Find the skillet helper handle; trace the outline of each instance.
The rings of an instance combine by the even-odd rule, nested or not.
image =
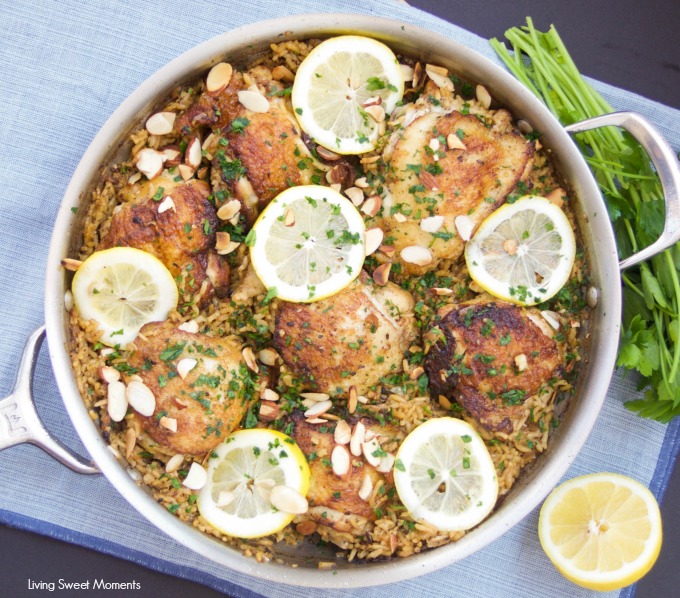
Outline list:
[[[654,243],[621,261],[619,265],[621,271],[634,266],[669,248],[680,240],[680,166],[676,154],[654,125],[641,115],[634,112],[613,112],[568,125],[564,129],[570,133],[577,133],[604,126],[616,126],[625,129],[638,141],[648,154],[660,179],[665,199],[665,222],[663,232]]]
[[[36,410],[33,398],[33,376],[40,348],[45,336],[45,327],[41,326],[30,335],[24,347],[13,391],[10,395],[0,400],[0,451],[20,443],[30,443],[38,446],[54,458],[75,472],[83,474],[91,474],[100,473],[91,461],[87,460],[75,453],[47,431]]]

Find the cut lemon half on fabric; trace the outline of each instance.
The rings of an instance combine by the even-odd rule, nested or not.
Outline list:
[[[147,252],[129,247],[116,247],[92,253],[80,266],[73,277],[72,288],[74,304],[83,319],[96,321],[102,333],[101,342],[110,346],[123,346],[135,339],[142,326],[149,322],[166,320],[170,311],[178,305],[178,290],[172,275],[161,261]]]
[[[293,439],[278,431],[266,429],[248,429],[234,432],[212,452],[208,465],[208,481],[198,494],[197,507],[202,517],[215,528],[228,535],[243,538],[255,538],[272,534],[282,529],[291,522],[295,514],[306,510],[307,505],[305,497],[309,489],[310,473],[306,458]]]
[[[466,421],[444,417],[431,419],[414,429],[405,439],[397,452],[394,470],[394,479],[399,498],[415,520],[424,520],[438,529],[449,532],[468,530],[482,521],[492,511],[498,496],[498,482],[495,467],[487,448],[479,435]]]
[[[512,203],[506,203],[484,220],[465,248],[465,258],[470,276],[486,291],[496,297],[522,305],[533,305],[551,298],[562,288],[569,278],[575,258],[576,247],[574,233],[567,217],[561,209],[546,198],[534,196],[525,196]]]
[[[556,567],[566,578],[579,585],[593,590],[610,591],[630,585],[638,580],[649,571],[657,559],[662,544],[662,526],[658,503],[650,491],[642,484],[626,476],[612,473],[596,473],[573,478],[557,487],[548,497],[541,508],[538,527],[539,538],[544,551]]]
[[[403,95],[404,88],[402,72],[394,53],[385,44],[368,37],[348,35],[327,39],[314,48],[300,65],[296,73],[291,96],[293,107],[301,128],[317,143],[339,154],[360,154],[373,150],[379,135],[379,125],[386,115],[390,114]]]
[[[365,225],[361,215],[350,200],[328,187],[309,185],[289,188],[275,197],[260,215],[250,232],[246,241],[250,248],[251,260],[256,273],[268,291],[269,296],[293,302],[313,302],[330,296],[342,290],[360,274],[365,257]]]

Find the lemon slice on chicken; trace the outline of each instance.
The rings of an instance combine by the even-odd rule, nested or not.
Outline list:
[[[170,311],[176,307],[178,300],[178,290],[172,275],[161,261],[147,252],[132,247],[116,247],[95,252],[82,263],[74,275],[72,286],[74,303],[82,319],[95,321],[102,332],[101,342],[110,346],[123,346],[134,340],[142,326],[152,321],[165,321]]]
[[[575,258],[576,247],[574,233],[567,217],[561,209],[543,197],[526,196],[511,204],[507,202],[484,220],[465,248],[465,258],[470,276],[486,291],[496,297],[522,305],[533,305],[551,298],[562,288],[569,278]]]
[[[350,201],[339,193],[327,187],[309,185],[289,188],[275,197],[261,214],[251,230],[246,241],[250,246],[251,259],[255,271],[271,296],[293,302],[314,302],[332,295],[342,290],[356,278],[361,271],[365,257],[365,226],[362,216]]]
[[[266,429],[246,429],[233,433],[213,451],[208,463],[208,480],[198,495],[197,506],[202,517],[217,529],[228,535],[243,538],[262,537],[276,532],[288,525],[296,514],[305,512],[308,507],[305,497],[309,489],[310,473],[306,458],[293,439],[278,431]]]
[[[300,126],[317,143],[340,154],[361,154],[372,150],[379,135],[379,124],[394,108],[403,95],[404,84],[401,69],[393,52],[383,43],[368,37],[347,35],[331,38],[321,43],[303,60],[296,73],[291,96],[293,106]]]

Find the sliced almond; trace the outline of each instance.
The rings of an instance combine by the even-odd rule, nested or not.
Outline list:
[[[316,149],[317,153],[323,160],[328,161],[334,161],[339,160],[342,156],[323,146],[319,145]]]
[[[384,233],[381,228],[375,227],[366,230],[365,235],[365,253],[367,256],[373,254],[380,246],[382,242],[384,237]]]
[[[431,138],[428,144],[430,148],[433,152],[437,152],[440,148],[440,142],[438,138],[436,137],[432,137],[434,138]]]
[[[280,414],[280,407],[278,403],[270,401],[261,401],[260,403],[259,416],[261,420],[269,422],[274,421],[279,418]]]
[[[374,195],[367,198],[365,202],[361,206],[361,212],[371,217],[376,216],[380,210],[382,206],[382,200],[378,195]]]
[[[428,75],[431,73],[435,73],[441,76],[446,77],[448,76],[448,68],[428,63],[425,65],[425,69]]]
[[[125,455],[126,459],[130,458],[133,452],[136,445],[137,437],[137,433],[133,427],[128,427],[125,431]]]
[[[348,450],[342,445],[336,445],[331,454],[332,471],[339,477],[345,476],[350,471],[350,456]]]
[[[192,168],[196,169],[200,166],[202,159],[202,149],[200,137],[194,136],[189,142],[185,154],[185,163]]]
[[[295,514],[303,514],[309,509],[308,503],[305,497],[294,489],[290,487],[282,485],[278,485],[271,488],[270,499],[271,504],[278,510],[286,513]]]
[[[336,443],[341,445],[345,445],[349,444],[351,437],[351,428],[348,423],[344,420],[339,420],[336,426],[334,433],[334,439]]]
[[[329,400],[314,403],[311,407],[304,412],[305,418],[314,418],[328,411],[332,408],[332,402]]]
[[[180,175],[183,180],[186,181],[192,178],[195,173],[195,169],[190,166],[186,164],[181,164],[177,166]]]
[[[294,82],[294,74],[286,66],[282,65],[278,65],[272,69],[272,77],[274,80],[283,81]]]
[[[203,140],[202,147],[203,152],[210,152],[215,149],[218,139],[217,135],[213,131]]]
[[[382,458],[381,453],[383,452],[377,439],[378,438],[373,438],[369,441],[362,442],[362,453],[366,461],[372,466],[377,468],[380,464]]]
[[[359,188],[362,189],[368,188],[370,186],[366,178],[367,177],[359,177],[361,178],[357,178],[354,182],[354,185]]]
[[[436,178],[429,172],[425,170],[421,170],[419,174],[419,179],[424,186],[428,189],[434,191],[439,190],[438,184]]]
[[[349,389],[348,408],[349,413],[352,414],[356,411],[358,400],[358,393],[357,389],[355,385],[351,385]]]
[[[420,87],[423,84],[426,73],[422,63],[418,62],[414,67],[413,77],[412,82],[412,87],[416,89]]]
[[[385,121],[385,111],[383,107],[379,105],[370,105],[364,109],[367,114],[375,121],[379,123]]]
[[[378,248],[384,255],[388,257],[388,258],[393,256],[396,251],[395,247],[391,245],[382,245]]]
[[[155,396],[149,387],[142,382],[137,380],[131,380],[126,387],[126,397],[130,406],[141,415],[149,417],[154,413],[156,402]]]
[[[241,208],[241,202],[235,199],[232,199],[220,207],[217,212],[217,216],[222,220],[226,221],[231,220],[234,216],[240,212]]]
[[[453,290],[449,288],[445,288],[437,287],[432,289],[435,294],[441,296],[449,296],[453,294]]]
[[[70,312],[73,307],[74,303],[73,302],[73,295],[70,289],[67,289],[65,293],[64,294],[64,307],[67,312]]]
[[[403,223],[407,221],[408,219],[405,215],[400,212],[396,212],[393,216],[394,220],[399,223]]]
[[[178,471],[182,465],[184,461],[184,454],[176,454],[170,458],[166,464],[165,469],[166,473],[172,473]]]
[[[304,392],[299,394],[304,399],[312,402],[312,403],[328,401],[330,399],[330,395],[324,393],[308,392]]]
[[[274,390],[269,388],[265,388],[261,393],[261,399],[265,401],[269,401],[274,402],[278,401],[280,399],[280,395]]]
[[[516,367],[519,372],[525,371],[528,366],[528,361],[526,355],[523,353],[515,356],[514,360]]]
[[[145,126],[148,132],[153,135],[166,135],[172,132],[176,116],[175,112],[158,112],[151,116],[146,122]]]
[[[120,381],[114,381],[109,383],[107,389],[107,411],[112,421],[119,422],[124,419],[128,408],[128,400],[126,396],[126,387],[124,383]]]
[[[510,255],[514,255],[518,252],[519,246],[518,242],[513,239],[506,239],[502,245],[503,250]]]
[[[376,470],[382,473],[387,473],[391,472],[395,462],[395,457],[392,453],[388,453],[384,455],[380,458],[380,463],[376,466]]]
[[[373,106],[378,106],[382,105],[382,97],[378,95],[369,98],[362,103],[362,107],[367,108]]]
[[[386,286],[389,280],[389,276],[392,265],[389,261],[377,267],[374,271],[372,276],[375,283],[380,286]]]
[[[159,214],[163,213],[171,209],[176,211],[176,207],[172,197],[166,196],[158,205],[157,210]]]
[[[560,327],[560,316],[556,312],[548,310],[544,310],[540,312],[543,318],[554,330],[558,330]]]
[[[360,188],[355,186],[345,189],[344,193],[352,202],[356,207],[362,204],[365,198],[363,190]]]
[[[454,223],[457,231],[459,235],[463,241],[468,241],[472,237],[472,233],[475,225],[473,220],[469,216],[465,215],[460,215],[455,218]]]
[[[489,109],[492,99],[490,94],[486,88],[482,85],[476,85],[476,95],[477,99],[480,103],[485,109]]]
[[[362,452],[362,446],[365,439],[365,435],[366,431],[365,425],[359,420],[355,425],[353,429],[352,434],[349,445],[351,454],[355,456],[361,456]]]
[[[365,473],[363,477],[361,485],[358,492],[359,497],[364,501],[368,501],[372,493],[373,489],[373,483],[370,474]]]
[[[233,70],[232,66],[229,63],[221,62],[212,67],[206,79],[206,91],[211,95],[215,95],[224,90],[232,78]]]
[[[288,208],[285,213],[283,225],[287,227],[291,227],[295,225],[295,216],[292,210],[293,209]]]
[[[193,462],[186,477],[182,483],[186,487],[192,490],[200,490],[207,483],[208,477],[207,471],[199,463]]]
[[[241,244],[241,243],[233,241],[230,241],[226,247],[222,249],[216,249],[216,250],[219,255],[227,255],[231,253],[237,249]]]
[[[430,233],[435,233],[441,228],[444,223],[444,216],[438,215],[436,216],[432,216],[421,219],[420,224],[420,228],[424,231]]]
[[[148,179],[152,179],[159,175],[162,172],[164,163],[163,155],[159,152],[151,148],[143,148],[134,156],[134,163],[138,170],[145,175]]]
[[[242,355],[248,369],[255,373],[259,373],[259,367],[256,360],[252,347],[245,347],[242,351]]]
[[[342,189],[342,188],[341,184],[337,183],[332,183],[334,184],[330,184],[330,188],[338,193],[340,193]]]
[[[109,366],[101,366],[98,373],[101,380],[108,384],[115,382],[120,380],[120,372],[116,368]]]
[[[195,334],[199,332],[199,323],[195,320],[190,320],[183,323],[178,326],[178,329],[187,332]]]
[[[177,364],[176,368],[178,374],[183,381],[190,371],[194,369],[198,363],[197,359],[189,358],[182,358]]]
[[[467,149],[465,145],[458,135],[454,133],[447,134],[447,146],[449,150],[459,149],[463,150]]]
[[[564,198],[568,194],[561,188],[554,189],[545,196],[549,201],[558,207],[562,207],[564,203]]]
[[[228,248],[231,242],[231,237],[229,233],[221,231],[216,233],[216,237],[215,248],[219,254],[220,251]]]
[[[415,380],[419,378],[424,372],[425,371],[423,367],[419,366],[415,368],[410,372],[409,377],[411,380]]]
[[[430,264],[433,259],[431,251],[425,247],[417,245],[404,247],[400,253],[401,259],[405,262],[420,266],[424,266]]]
[[[248,110],[257,113],[268,113],[270,105],[268,100],[263,95],[258,92],[249,89],[247,90],[242,90],[238,92],[238,99],[242,106]]]
[[[61,261],[61,265],[67,270],[71,271],[75,271],[82,265],[83,261],[71,258],[63,258]]]
[[[177,432],[177,419],[166,416],[160,417],[159,424],[160,426],[174,433]]]
[[[274,350],[270,348],[266,348],[258,351],[258,357],[259,361],[265,365],[270,366],[274,366],[278,363],[279,359],[278,353]]]
[[[399,66],[401,71],[403,82],[410,82],[413,80],[414,72],[414,68],[408,65],[400,64]]]
[[[141,172],[137,172],[133,174],[128,178],[128,184],[133,185],[141,179]]]
[[[232,503],[236,496],[231,492],[226,490],[222,490],[218,495],[216,502],[216,506],[222,508],[227,506]]]
[[[431,80],[441,89],[445,89],[454,92],[454,87],[453,83],[450,78],[446,74],[442,74],[442,71],[448,73],[448,71],[442,67],[438,67],[431,65],[426,65],[426,73]]]

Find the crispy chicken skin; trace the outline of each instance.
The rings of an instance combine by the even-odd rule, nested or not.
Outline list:
[[[487,430],[509,434],[521,425],[526,417],[525,401],[540,390],[557,372],[563,361],[561,351],[556,342],[539,323],[541,319],[540,312],[500,301],[490,302],[479,301],[460,304],[447,313],[428,334],[436,340],[426,355],[425,366],[432,396],[442,395],[455,400]]]
[[[476,227],[487,216],[501,205],[520,181],[528,177],[533,164],[534,144],[509,127],[511,118],[507,111],[499,110],[494,116],[494,124],[488,128],[476,116],[455,111],[445,114],[440,110],[432,110],[416,118],[401,132],[394,133],[400,136],[391,150],[386,166],[386,180],[390,195],[386,200],[384,214],[385,234],[393,239],[398,254],[405,246],[418,245],[430,248],[435,259],[426,268],[434,268],[440,259],[456,259],[463,253],[464,243],[457,231],[455,223],[456,216],[469,216]],[[420,227],[420,220],[429,216],[444,216],[444,223],[434,236]],[[461,139],[466,149],[448,149],[446,140],[451,133]],[[437,139],[440,148],[435,152],[430,146],[432,139]],[[396,213],[409,217],[405,222],[399,222],[394,217]]]
[[[310,515],[316,520],[314,514],[318,508],[335,511],[338,515],[319,518],[317,522],[346,532],[347,516],[358,516],[370,521],[376,520],[376,516],[368,501],[362,499],[359,494],[365,473],[370,476],[374,487],[381,480],[389,485],[393,484],[392,473],[382,473],[366,463],[364,456],[351,456],[350,468],[346,475],[339,477],[333,472],[330,460],[332,452],[335,446],[333,421],[327,426],[307,423],[301,412],[295,412],[292,417],[294,424],[292,436],[308,458],[311,476],[310,490],[307,496],[310,507]],[[393,451],[405,435],[389,424],[382,425],[368,417],[357,418],[347,420],[352,427],[359,421],[370,431],[377,436],[382,447]]]
[[[114,215],[108,233],[102,238],[99,249],[105,249],[117,246],[130,246],[146,251],[162,261],[174,277],[185,276],[188,289],[198,291],[205,281],[206,286],[202,298],[204,302],[214,293],[219,297],[227,297],[229,289],[229,266],[225,259],[214,251],[215,234],[219,221],[213,207],[207,198],[210,194],[210,187],[204,181],[192,180],[173,187],[169,186],[166,193],[164,177],[157,177],[155,186],[147,186],[147,189],[163,188],[162,198],[171,197],[175,207],[159,213],[160,202],[148,196],[126,204]]]
[[[310,304],[281,303],[277,310],[275,322],[274,344],[286,365],[308,388],[332,394],[347,392],[353,384],[361,395],[378,383],[381,377],[401,370],[404,353],[416,336],[416,329],[413,311],[414,303],[411,295],[392,282],[381,288],[363,273],[349,287],[332,297]]]
[[[148,418],[134,413],[142,428],[151,439],[166,449],[182,454],[199,455],[211,450],[239,425],[257,392],[253,388],[246,367],[241,358],[240,341],[230,338],[218,339],[201,334],[193,334],[176,329],[171,323],[155,323],[146,324],[134,342],[135,350],[129,359],[129,365],[138,369],[137,374],[156,397],[155,413]],[[178,363],[184,358],[197,360],[197,365],[182,379],[177,373]],[[177,420],[177,432],[172,432],[159,422],[163,416]]]

